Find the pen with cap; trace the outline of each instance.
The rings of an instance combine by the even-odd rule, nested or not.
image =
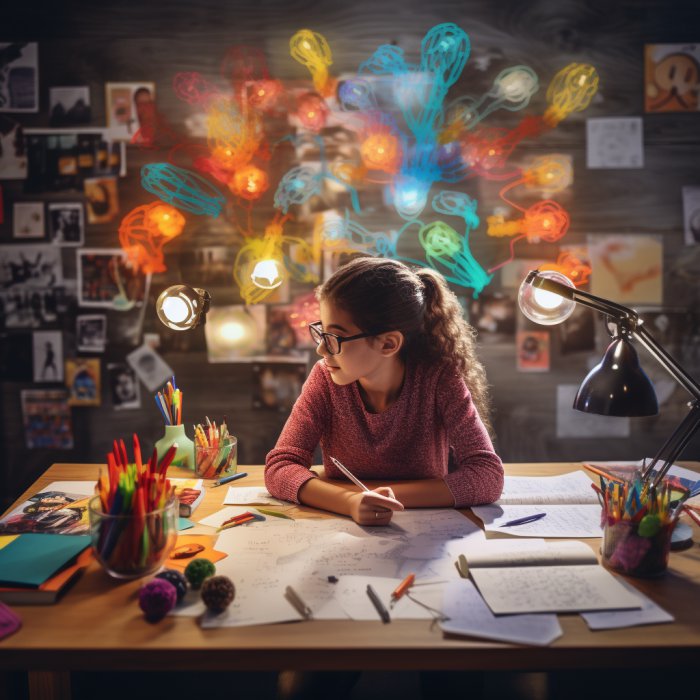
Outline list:
[[[296,591],[290,585],[286,586],[284,595],[287,600],[297,611],[301,615],[306,619],[311,619],[313,615],[311,608],[304,602]]]
[[[515,526],[532,522],[536,521],[546,516],[546,513],[538,513],[511,520],[507,522],[500,525],[502,527],[506,527]]]
[[[376,592],[372,586],[368,583],[366,590],[367,594],[384,624],[389,623],[391,620],[389,612],[384,605]]]
[[[242,478],[248,476],[247,472],[240,472],[224,478],[220,479],[212,484],[212,487],[216,487],[228,483],[237,479]]]

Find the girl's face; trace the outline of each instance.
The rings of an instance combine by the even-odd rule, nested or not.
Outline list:
[[[370,379],[381,371],[386,362],[385,356],[378,350],[376,338],[368,337],[341,343],[340,354],[329,354],[324,342],[319,343],[315,351],[323,358],[326,367],[335,383],[339,385],[346,385],[363,378]],[[321,301],[320,306],[321,318],[323,331],[344,337],[354,336],[363,332],[353,321],[349,314],[329,301]]]

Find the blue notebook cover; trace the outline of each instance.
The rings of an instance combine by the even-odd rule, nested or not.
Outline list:
[[[19,536],[0,550],[0,584],[15,585],[38,586],[71,561],[82,551],[91,544],[90,536],[82,535],[34,534],[28,533]]]

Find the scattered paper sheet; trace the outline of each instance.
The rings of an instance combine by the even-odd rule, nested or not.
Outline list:
[[[642,608],[638,610],[610,611],[582,613],[581,617],[585,620],[590,630],[615,629],[636,626],[674,622],[674,617],[659,606],[624,579],[619,579],[620,583],[640,600]]]
[[[556,614],[532,614],[495,616],[487,606],[471,581],[464,579],[448,582],[444,589],[443,612],[449,619],[441,623],[442,630],[447,633],[472,636],[491,640],[543,646],[549,645],[563,634]]]
[[[511,614],[549,612],[579,612],[601,610],[640,609],[641,603],[637,596],[625,589],[614,576],[601,566],[595,565],[538,566],[498,568],[470,568],[470,575],[493,614]]]
[[[522,476],[505,476],[503,489],[501,497],[494,503],[498,505],[511,504],[598,504],[597,495],[591,487],[592,481],[583,470],[579,470],[560,475],[536,477]]]
[[[548,542],[542,539],[499,539],[486,541],[479,546],[468,547],[462,552],[466,558],[469,567],[499,567],[581,564],[597,564],[598,560],[594,551],[585,543],[578,540],[567,540]]]
[[[473,513],[483,521],[487,533],[499,533],[516,537],[548,537],[579,538],[602,537],[602,529],[600,525],[601,509],[600,504],[590,505],[569,504],[565,505],[500,505],[476,506],[472,508]],[[504,523],[546,511],[546,516],[533,522],[504,527]]]
[[[283,502],[272,497],[265,488],[257,487],[228,487],[228,491],[224,501],[224,505],[259,504],[283,505]]]
[[[197,524],[209,526],[215,528],[221,527],[223,523],[231,518],[246,512],[253,512],[258,513],[257,509],[243,506],[227,506],[199,521]]]

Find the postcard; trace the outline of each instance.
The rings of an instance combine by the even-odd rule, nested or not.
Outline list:
[[[33,352],[34,382],[63,382],[63,344],[61,331],[35,331],[33,335]]]
[[[68,401],[69,406],[99,406],[101,402],[101,391],[100,360],[96,358],[66,358],[65,363],[65,382],[69,392]]]
[[[607,117],[605,118],[587,118],[586,144],[587,164],[588,169],[628,169],[644,167],[643,133],[643,123],[641,117]]]
[[[45,227],[44,202],[13,202],[13,237],[17,239],[44,239],[46,232]]]
[[[117,140],[130,141],[153,113],[153,103],[155,99],[155,83],[151,82],[123,83],[110,82],[106,83],[106,97],[107,123],[112,137]]]
[[[645,112],[691,112],[700,110],[700,44],[695,43],[685,44],[649,44],[644,47],[644,62]]]

